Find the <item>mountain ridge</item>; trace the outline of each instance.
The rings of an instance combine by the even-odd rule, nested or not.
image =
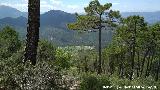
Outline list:
[[[22,17],[27,17],[27,12],[22,12],[14,8],[8,6],[2,5],[0,5],[0,19],[7,17],[18,18],[16,17],[24,16]]]
[[[157,22],[160,22],[160,11],[156,11],[154,12],[123,12],[121,13],[123,17],[127,17],[132,15],[136,15],[143,16],[146,22],[150,23],[148,24],[153,24]]]
[[[60,10],[51,10],[44,13],[43,14],[41,14],[41,26],[53,26],[58,28],[63,28],[63,29],[66,28],[65,25],[66,23],[74,22],[76,19],[75,15],[67,12],[65,12]],[[7,20],[9,20],[9,16],[12,22],[12,20],[14,21],[16,21],[18,17],[21,17],[22,18],[22,21],[25,21],[25,22],[22,23],[26,23],[26,21],[24,20],[24,18],[22,18],[23,17],[27,18],[28,15],[27,15],[28,13],[27,12],[22,12],[14,8],[8,6],[5,6],[5,5],[0,5],[0,12],[1,14],[0,14],[0,22],[4,21],[4,19],[8,18],[8,19],[6,20],[7,22],[3,22],[6,23],[10,21],[7,21]],[[145,18],[146,22],[148,22],[149,24],[152,24],[160,21],[160,11],[155,11],[155,12],[121,12],[121,14],[123,17],[126,17],[131,15],[140,15],[140,16],[143,16]],[[9,25],[10,23],[8,23]],[[15,19],[15,20],[12,19]],[[20,21],[19,19],[18,20]],[[1,24],[1,23],[0,23]],[[12,23],[11,24],[12,24]]]

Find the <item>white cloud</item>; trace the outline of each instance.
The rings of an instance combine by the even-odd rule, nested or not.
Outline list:
[[[54,5],[61,5],[63,2],[60,0],[50,0],[50,2]]]
[[[77,13],[81,12],[80,13],[84,12],[83,8],[82,7],[86,6],[84,5],[81,6],[77,5],[68,5],[64,6],[66,7],[64,10],[70,13],[72,13],[79,12]]]
[[[15,4],[5,3],[1,3],[1,5],[9,6],[17,9],[24,12],[28,9],[27,8],[28,4],[23,3],[25,4]]]
[[[42,1],[40,2],[43,6],[43,4],[47,5],[48,3],[46,1]]]
[[[53,7],[52,5],[51,7],[50,3],[49,5],[47,1],[43,0],[41,0],[40,5],[41,3],[40,9],[41,7],[41,13],[46,12],[44,11],[48,11],[54,8]]]
[[[121,3],[112,3],[112,5],[119,5]]]
[[[25,3],[28,3],[28,0],[24,0]]]
[[[67,8],[74,9],[76,9],[80,7],[77,5],[67,5]]]

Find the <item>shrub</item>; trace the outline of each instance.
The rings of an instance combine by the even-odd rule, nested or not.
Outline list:
[[[1,60],[3,57],[4,59],[10,57],[13,53],[17,52],[17,49],[18,51],[21,45],[21,41],[19,39],[18,33],[12,28],[8,26],[4,28],[3,28],[1,32],[0,30],[0,56]]]
[[[24,53],[24,47],[23,47],[18,51],[12,54],[13,55],[9,57],[2,60],[1,59],[0,66],[0,67],[4,67],[2,68],[0,68],[0,89],[3,88],[6,90],[68,90],[69,86],[64,82],[69,82],[61,76],[63,76],[63,73],[59,71],[57,71],[57,67],[60,67],[54,62],[56,62],[55,57],[55,47],[51,44],[46,41],[41,41],[38,48],[39,48],[37,58],[38,56],[37,64],[34,66],[31,65],[29,61],[28,61],[24,64],[23,65]]]
[[[103,86],[110,86],[111,84],[108,77],[104,75],[89,74],[86,74],[82,76],[82,80],[80,84],[80,90],[103,90]],[[108,88],[107,90],[112,90]]]

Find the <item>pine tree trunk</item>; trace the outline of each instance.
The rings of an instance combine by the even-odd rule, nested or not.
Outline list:
[[[102,72],[102,68],[101,61],[102,63],[101,56],[101,31],[102,29],[101,20],[102,22],[101,17],[103,15],[100,15],[100,19],[99,32],[99,59],[98,63],[99,61],[98,68],[98,74],[101,74]]]
[[[155,57],[154,58],[155,54],[155,51],[153,49],[152,54],[153,52],[151,60],[149,67],[149,69],[148,76],[149,76],[151,72],[153,61]]]
[[[147,56],[150,50],[148,49],[145,53],[145,55],[144,55],[141,67],[140,76],[142,76],[143,72],[144,66],[146,59]]]
[[[140,65],[140,55],[138,51],[137,53],[138,58],[137,71],[137,77],[139,77]]]
[[[131,71],[130,80],[132,80],[134,72],[135,60],[134,61],[135,57],[136,49],[135,51],[136,45],[136,36],[137,26],[136,28],[137,22],[135,20],[134,33],[134,34],[132,38],[133,38],[132,48],[131,55]]]
[[[156,72],[156,76],[155,81],[158,81],[159,80],[159,76],[160,66],[160,60],[158,60],[158,63]]]
[[[147,61],[146,71],[145,74],[145,79],[148,75],[149,71],[149,66],[151,58],[150,54]]]
[[[40,0],[29,0],[28,5],[28,18],[27,33],[26,45],[25,54],[25,58],[24,62],[27,62],[25,61],[30,60],[34,66],[36,64],[37,48],[38,47],[39,35],[40,19]]]

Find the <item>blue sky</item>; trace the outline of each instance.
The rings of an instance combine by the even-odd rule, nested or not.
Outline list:
[[[108,2],[113,3],[113,5],[112,9],[116,10],[120,10],[122,12],[147,12],[160,11],[160,0],[98,0],[102,3],[100,4],[110,3]],[[71,13],[77,12],[81,13],[84,12],[83,8],[88,5],[88,3],[92,0],[41,0],[41,13],[51,10],[55,9],[56,10],[61,10]],[[29,0],[0,0],[0,5],[5,5],[13,7],[21,11],[22,11],[26,12],[27,10],[27,1]]]

